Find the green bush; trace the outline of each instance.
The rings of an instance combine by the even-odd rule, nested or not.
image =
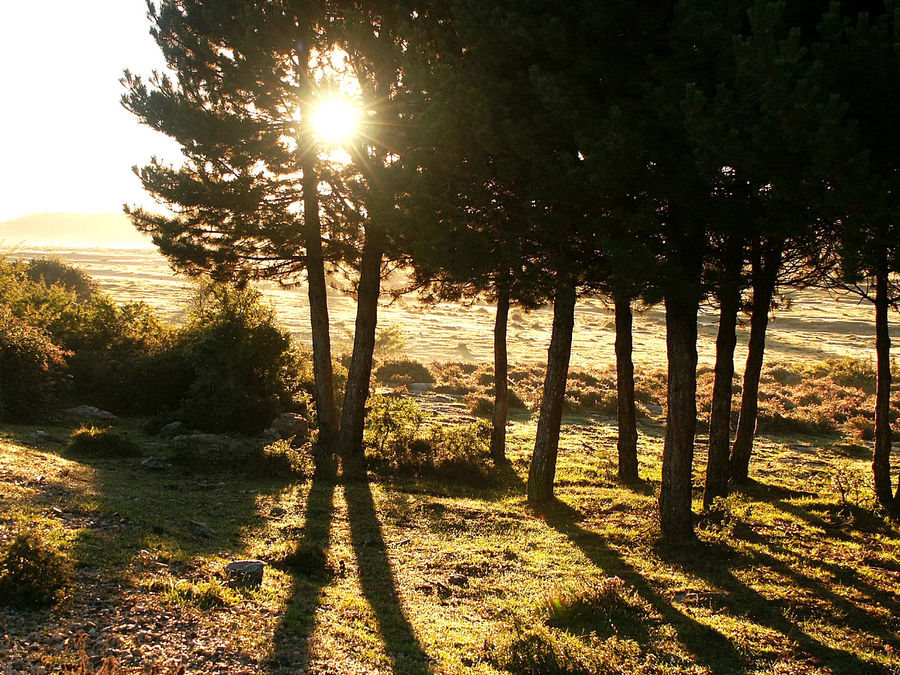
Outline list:
[[[84,302],[99,293],[99,286],[87,273],[64,262],[56,256],[52,258],[36,259],[29,260],[24,269],[27,278],[34,282],[40,282],[48,286],[60,286],[74,293],[78,300]]]
[[[107,428],[87,427],[82,426],[71,433],[68,449],[72,453],[85,456],[102,457],[133,457],[141,454],[140,447],[127,436]]]
[[[45,412],[58,389],[62,379],[66,353],[52,341],[47,333],[13,316],[7,308],[0,306],[0,420],[7,422],[27,422],[36,420]]]
[[[189,426],[213,432],[234,431],[257,434],[282,410],[291,409],[294,396],[303,391],[308,369],[301,354],[293,345],[289,334],[278,326],[271,308],[263,304],[261,294],[255,290],[203,281],[198,286],[194,299],[188,327],[177,337],[176,349],[182,350],[187,367],[193,374],[193,380],[185,393],[177,416]]]
[[[0,604],[16,608],[40,606],[53,603],[58,597],[60,592],[69,582],[71,575],[68,562],[59,552],[44,542],[34,533],[19,533],[0,559]]]
[[[399,360],[389,360],[379,366],[375,371],[375,377],[377,381],[384,383],[390,383],[397,375],[409,377],[411,382],[422,383],[434,383],[435,379],[427,367],[420,362],[406,359]]]

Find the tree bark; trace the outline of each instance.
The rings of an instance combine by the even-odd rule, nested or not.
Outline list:
[[[674,295],[665,298],[667,356],[668,364],[667,419],[662,470],[662,480],[659,501],[661,531],[665,539],[682,540],[694,537],[691,506],[692,496],[691,479],[696,423],[697,316],[700,303],[696,296]]]
[[[572,282],[559,282],[554,303],[554,314],[551,340],[548,352],[548,360],[534,449],[527,484],[527,497],[531,504],[542,504],[552,500],[562,414],[573,334],[576,291]]]
[[[311,325],[316,412],[319,435],[315,460],[317,472],[326,476],[333,475],[335,466],[334,455],[338,429],[338,413],[335,399],[325,272],[319,204],[319,178],[316,166],[316,147],[311,129],[307,122],[304,126],[304,140],[300,156],[303,197],[303,234],[306,258],[310,320]],[[307,38],[299,46],[298,59],[300,75],[309,94],[315,86],[308,69],[310,42]],[[310,107],[311,95],[303,96],[302,120],[307,121],[312,118]]]
[[[876,273],[875,303],[876,319],[876,356],[877,382],[875,402],[875,441],[872,467],[876,494],[880,504],[892,513],[897,513],[900,500],[900,484],[896,495],[892,494],[890,457],[892,440],[890,412],[891,369],[890,356],[890,342],[888,316],[889,303],[888,294],[888,275],[886,270]]]
[[[704,509],[709,509],[717,497],[726,497],[728,493],[728,484],[730,473],[729,457],[731,413],[734,368],[734,353],[736,345],[736,325],[740,302],[740,289],[736,279],[732,277],[723,288],[720,299],[720,309],[716,348],[715,376],[710,415],[708,455],[704,496]]]
[[[380,295],[381,266],[385,245],[385,234],[377,225],[369,224],[365,230],[365,239],[361,258],[360,275],[357,294],[357,310],[353,348],[342,410],[339,442],[343,464],[344,477],[356,477],[364,475],[363,435],[366,411],[365,407],[369,392],[376,333],[378,300]]]
[[[510,304],[510,296],[508,280],[504,278],[498,285],[498,294],[494,333],[494,404],[492,420],[492,430],[490,446],[492,458],[496,464],[505,461],[505,446],[509,399],[508,394],[508,372],[507,329]]]
[[[614,297],[615,313],[615,343],[617,386],[617,411],[618,433],[617,445],[618,455],[618,476],[621,481],[628,483],[637,482],[639,478],[637,447],[637,438],[633,352],[633,317],[631,307],[631,299],[623,295]]]
[[[757,421],[759,384],[764,357],[766,333],[769,313],[776,286],[778,270],[781,259],[781,250],[780,246],[763,258],[757,251],[754,255],[752,263],[753,293],[747,361],[745,368],[739,420],[730,458],[730,468],[732,480],[739,483],[748,481],[749,475],[749,467]]]
[[[318,194],[318,176],[314,166],[315,158],[310,148],[301,159],[303,176],[304,216],[304,230],[308,292],[311,325],[317,423],[319,428],[319,450],[321,456],[316,468],[327,471],[333,460],[334,444],[337,440],[338,416],[334,388],[326,282],[322,244]]]

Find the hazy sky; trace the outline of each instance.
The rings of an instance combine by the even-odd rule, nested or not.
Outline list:
[[[162,58],[149,34],[145,0],[0,0],[0,167],[0,222],[33,212],[54,211],[84,212],[119,211],[124,202],[133,203],[145,200],[138,181],[131,172],[131,166],[144,163],[154,154],[171,160],[180,157],[172,141],[141,125],[118,103],[123,89],[118,81],[125,67],[143,75],[162,65]]]

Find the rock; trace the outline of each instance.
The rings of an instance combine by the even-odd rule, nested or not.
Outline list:
[[[226,574],[229,576],[234,577],[244,582],[257,585],[262,583],[265,565],[262,561],[254,560],[239,560],[228,563],[225,568]]]
[[[276,506],[270,509],[270,517],[278,518],[282,517],[286,515],[286,510],[281,507]]]
[[[158,435],[164,438],[174,438],[177,436],[186,434],[188,430],[183,422],[175,421],[163,426],[158,433]]]
[[[199,521],[195,521],[191,520],[189,524],[192,530],[198,534],[207,538],[213,538],[218,535],[215,531],[210,528],[204,523]]]
[[[109,421],[118,419],[115,415],[109,412],[93,406],[83,405],[63,410],[64,414],[72,416],[92,419]]]
[[[296,413],[287,412],[281,414],[273,420],[270,426],[264,433],[267,437],[273,437],[283,439],[287,439],[293,437],[297,439],[303,440],[307,438],[309,434],[309,426],[307,420],[302,416]]]
[[[151,456],[141,461],[141,465],[146,468],[154,470],[165,470],[172,466],[152,456]]]
[[[468,587],[468,577],[464,575],[460,574],[453,574],[448,577],[448,584],[464,587]]]
[[[239,446],[239,442],[235,439],[223,434],[199,433],[193,433],[176,436],[173,440],[176,444],[194,444],[198,445],[215,446],[221,447],[230,450],[234,450]]]
[[[170,446],[166,443],[156,442],[148,442],[143,445],[143,450],[151,452],[157,452],[157,453],[168,450]]]
[[[426,393],[434,386],[433,383],[408,383],[407,386],[407,390],[411,393]]]

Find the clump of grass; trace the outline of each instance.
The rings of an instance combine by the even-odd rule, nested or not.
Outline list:
[[[573,634],[584,634],[592,632],[603,637],[619,636],[635,639],[645,637],[648,611],[641,598],[618,577],[609,577],[598,581],[586,582],[575,587],[558,591],[545,600],[546,624]]]
[[[271,564],[289,572],[312,578],[319,578],[331,576],[332,571],[328,563],[326,550],[320,545],[304,541],[292,543],[281,549],[270,551],[268,558]]]
[[[51,604],[57,600],[61,591],[70,582],[71,574],[69,562],[58,550],[40,538],[36,533],[24,532],[18,534],[0,559],[0,604],[15,607],[37,607]]]
[[[233,605],[236,601],[233,591],[215,579],[196,582],[184,579],[176,579],[169,576],[152,580],[144,586],[148,591],[161,593],[167,603],[176,606],[188,606],[203,610],[218,608]]]
[[[308,478],[313,476],[315,472],[315,465],[312,448],[312,444],[308,442],[299,447],[294,447],[291,439],[279,439],[265,446],[261,450],[263,462],[267,469],[273,473],[283,475],[290,475],[303,478]]]
[[[115,431],[109,428],[102,428],[82,426],[72,432],[68,447],[69,451],[75,454],[97,457],[133,457],[140,455],[140,447],[126,435]]]

